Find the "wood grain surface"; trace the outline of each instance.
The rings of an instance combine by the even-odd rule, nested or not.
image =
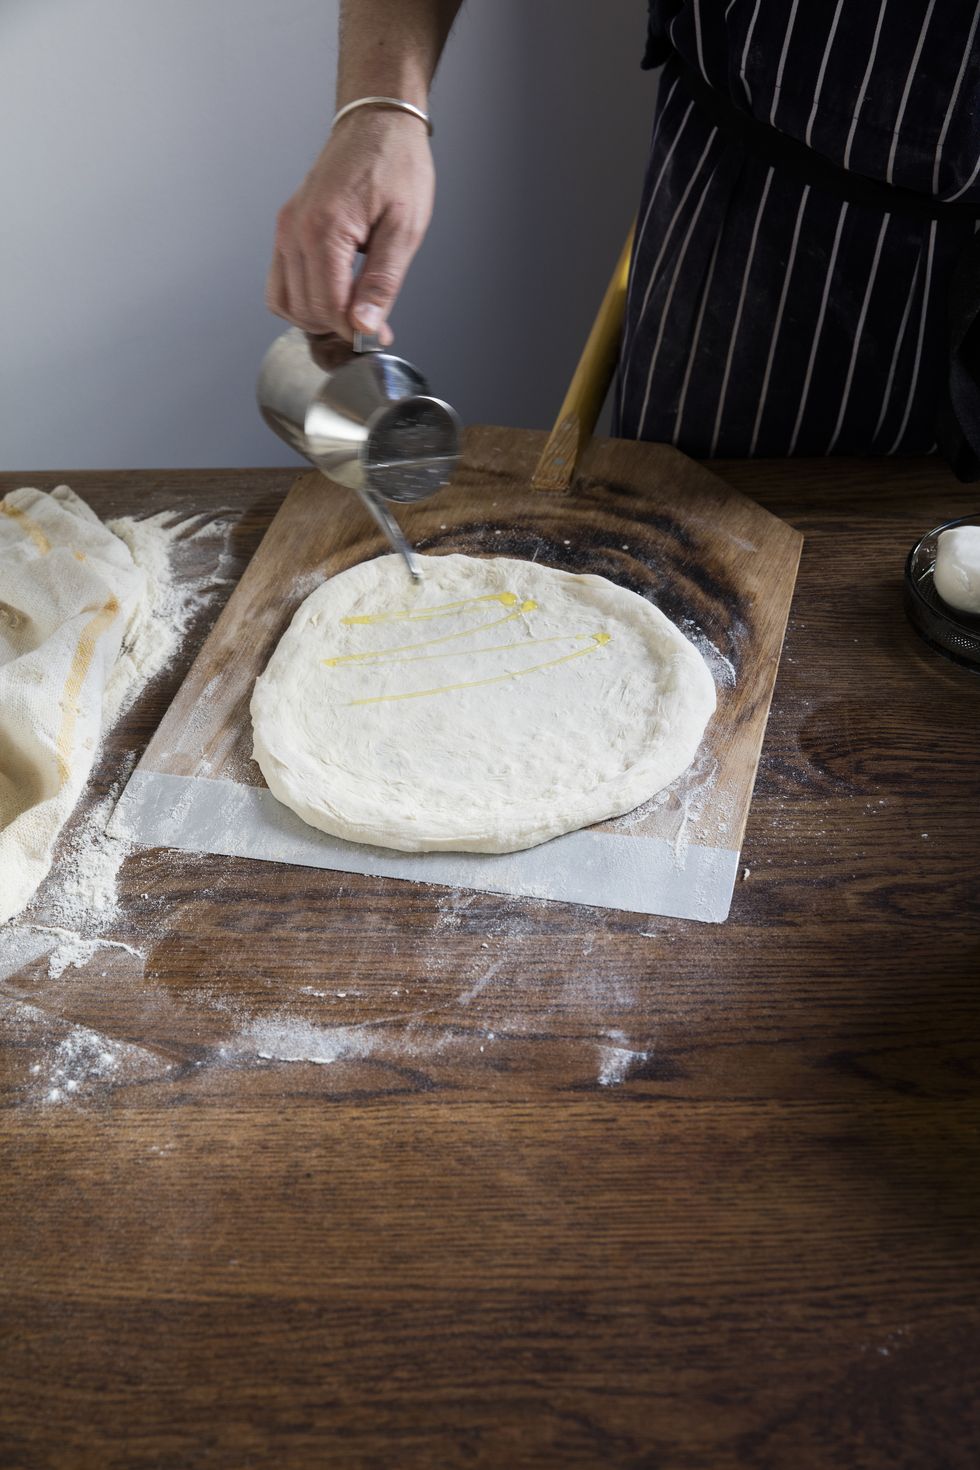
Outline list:
[[[978,679],[922,645],[901,614],[901,566],[912,541],[936,522],[977,509],[978,489],[959,486],[936,461],[718,465],[720,474],[806,534],[803,558],[743,852],[745,867],[728,924],[708,927],[237,860],[135,851],[121,869],[122,908],[109,933],[145,954],[102,949],[89,964],[51,979],[44,959],[3,966],[0,1058],[0,1464],[17,1470],[218,1467],[626,1467],[630,1470],[975,1470],[980,1450],[976,1362],[980,1348],[980,1081],[978,1077]],[[295,476],[288,471],[4,475],[0,489],[68,480],[102,514],[219,511],[228,527],[219,555],[204,539],[177,543],[181,574],[214,581],[175,660],[107,738],[86,806],[117,788],[162,717],[217,611]],[[114,1062],[77,1068],[69,1096],[65,1060],[91,1046]]]

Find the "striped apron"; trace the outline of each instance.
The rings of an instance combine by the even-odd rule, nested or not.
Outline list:
[[[623,437],[672,442],[694,457],[933,453],[951,364],[946,300],[957,261],[971,250],[980,201],[980,4],[964,0],[652,0],[646,66],[663,66],[633,258],[614,409],[614,432]],[[919,217],[839,195],[760,155],[697,100],[705,82],[760,133],[775,128],[799,149],[880,188],[928,196],[934,218]]]

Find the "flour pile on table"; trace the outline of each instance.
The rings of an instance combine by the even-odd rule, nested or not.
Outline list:
[[[122,950],[144,960],[143,950],[106,935],[119,913],[118,872],[132,845],[122,836],[105,830],[123,782],[119,783],[90,811],[72,833],[60,853],[55,872],[56,881],[46,886],[32,912],[31,932],[54,943],[48,958],[48,978],[58,978],[66,969],[82,967],[101,949]]]
[[[62,1102],[76,1097],[90,1085],[131,1081],[157,1074],[169,1066],[147,1049],[120,1041],[80,1025],[70,1026],[44,1058],[32,1064],[31,1071],[41,1100],[49,1104]]]
[[[129,706],[148,680],[164,668],[177,651],[199,599],[192,590],[174,580],[172,562],[172,550],[175,539],[184,535],[195,517],[169,525],[173,512],[165,511],[141,520],[130,517],[118,518],[107,522],[108,529],[128,546],[135,564],[144,571],[146,580],[145,593],[136,606],[117,664],[117,679],[113,690],[108,691],[104,714],[105,729]],[[214,529],[208,522],[190,535],[196,536]]]

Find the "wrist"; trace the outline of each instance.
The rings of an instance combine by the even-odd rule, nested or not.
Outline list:
[[[426,136],[432,136],[433,126],[427,110],[402,98],[391,95],[368,95],[354,99],[337,110],[331,124],[331,133],[339,127],[356,127],[359,131],[388,132],[393,122],[397,128],[406,127],[424,130]]]
[[[360,70],[356,76],[338,77],[336,90],[335,109],[339,110],[353,101],[365,96],[385,96],[400,99],[427,112],[429,99],[429,82],[416,67],[381,66],[367,70]]]

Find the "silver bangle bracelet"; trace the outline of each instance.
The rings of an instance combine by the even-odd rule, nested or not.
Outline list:
[[[339,121],[356,109],[367,107],[375,107],[406,112],[419,120],[425,125],[430,136],[433,132],[433,126],[428,114],[418,107],[404,100],[385,96],[366,96],[350,102],[336,112],[331,124],[331,132]]]

